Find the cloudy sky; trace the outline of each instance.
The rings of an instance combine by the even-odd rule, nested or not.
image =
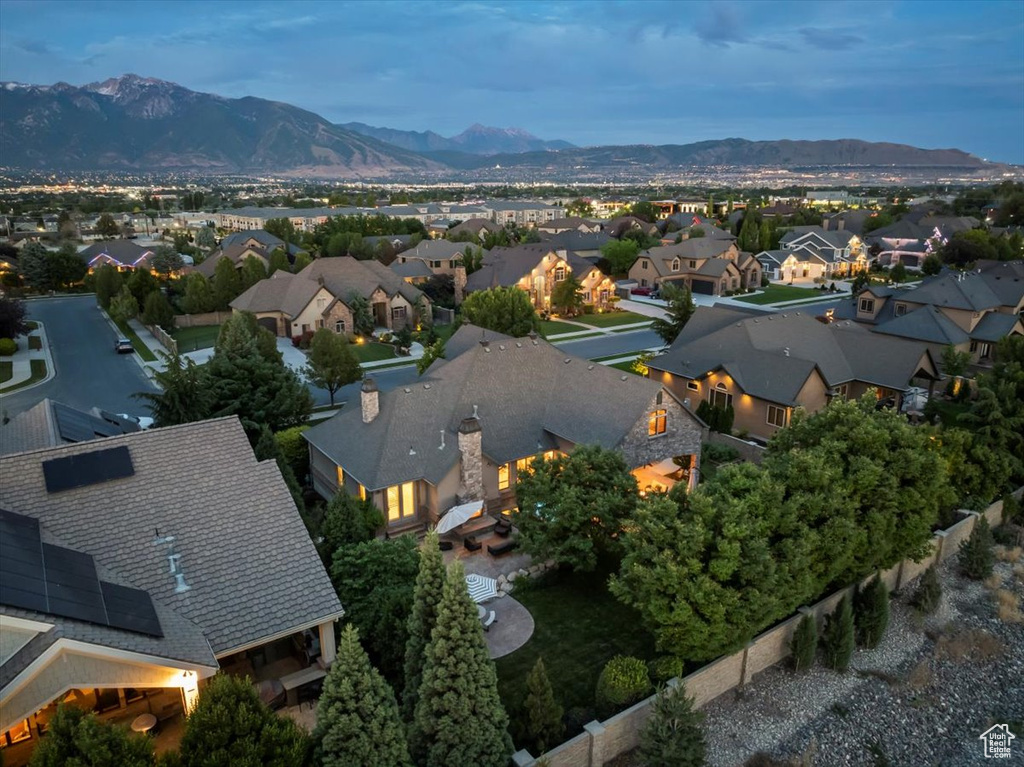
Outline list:
[[[41,2],[37,0],[0,0],[0,79],[34,83],[89,83],[130,72],[232,97],[250,95],[294,103],[336,122],[352,121],[454,135],[473,123],[521,127],[547,139],[562,138],[580,145],[620,143],[680,143],[725,137],[822,139],[849,138],[906,143],[929,148],[957,147],[993,160],[1024,164],[1024,2],[727,2],[340,2]]]

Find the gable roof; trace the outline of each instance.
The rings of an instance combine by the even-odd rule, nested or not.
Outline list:
[[[433,260],[450,259],[463,256],[466,248],[466,243],[452,242],[445,240],[433,240],[427,239],[422,241],[413,248],[402,253],[402,257],[407,259],[411,258],[418,259]]]
[[[105,256],[123,266],[132,266],[138,263],[145,257],[153,254],[152,250],[145,248],[130,240],[108,240],[94,243],[78,251],[78,255],[90,265],[98,258]]]
[[[112,414],[89,413],[46,398],[30,409],[15,416],[7,423],[0,426],[0,454],[9,454],[56,446],[66,443],[74,443],[139,431],[140,427],[136,424]]]
[[[280,311],[290,318],[298,316],[323,286],[318,281],[307,278],[303,273],[295,274],[278,270],[268,278],[261,280],[249,288],[230,303],[232,309],[256,313]]]
[[[486,218],[469,218],[451,229],[449,233],[454,234],[464,232],[468,232],[478,236],[484,231],[494,233],[500,231],[501,227],[490,220]]]
[[[342,613],[339,601],[275,462],[257,461],[237,417],[228,417],[106,438],[101,445],[84,443],[0,457],[0,507],[35,518],[66,546],[91,554],[99,565],[152,596],[153,600],[201,628],[214,652],[220,656],[288,631],[322,622]],[[127,447],[134,471],[131,476],[49,493],[43,478],[44,462],[115,447]],[[172,535],[189,590],[177,594],[175,578],[168,574],[166,546],[153,544],[155,537]]]
[[[998,307],[1003,303],[989,286],[984,276],[977,273],[947,273],[927,278],[917,286],[907,291],[902,297],[905,301],[956,309],[975,311],[981,311]]]
[[[258,242],[269,252],[286,245],[285,241],[261,229],[251,229],[232,233],[224,237],[220,243],[221,249],[226,249],[231,246],[241,244],[250,239],[254,239]],[[303,250],[294,243],[287,243],[286,253],[293,257]]]
[[[433,272],[423,259],[415,258],[403,264],[397,260],[391,263],[390,267],[395,273],[404,278],[410,278],[429,277],[433,276]]]
[[[580,251],[598,250],[612,239],[608,234],[602,231],[588,232],[582,232],[573,230],[552,234],[541,234],[542,241],[557,250]]]
[[[325,287],[336,297],[344,301],[354,292],[368,301],[379,286],[390,298],[400,294],[413,305],[423,296],[422,292],[406,281],[392,270],[375,260],[359,260],[347,257],[329,257],[316,259],[297,275],[308,280],[317,281],[322,279]]]
[[[671,264],[678,257],[680,261],[693,260],[716,259],[735,247],[733,242],[728,240],[718,240],[702,238],[684,240],[678,244],[655,247],[640,253],[638,258],[648,258],[660,276],[670,276],[685,271],[686,263],[682,264],[679,272],[672,271]]]
[[[362,422],[360,408],[347,409],[304,433],[304,437],[371,491],[417,479],[437,484],[459,460],[457,433],[462,420],[477,412],[482,432],[483,453],[499,465],[555,447],[555,435],[575,444],[599,444],[612,449],[621,443],[662,388],[658,383],[572,356],[540,339],[525,338],[490,341],[486,347],[477,341],[459,355],[430,370],[414,384],[379,394],[380,413],[369,425]],[[479,338],[482,329],[463,325],[463,339]]]

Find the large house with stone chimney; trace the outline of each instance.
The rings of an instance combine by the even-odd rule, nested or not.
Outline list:
[[[413,285],[422,285],[436,275],[447,275],[452,277],[455,303],[460,304],[464,296],[467,277],[464,264],[466,243],[443,240],[423,240],[415,247],[396,256],[390,267],[398,275]]]
[[[360,408],[349,408],[303,433],[309,445],[313,486],[325,499],[341,491],[369,499],[383,512],[389,534],[434,525],[447,510],[462,502],[483,501],[488,514],[514,509],[517,475],[538,457],[569,453],[578,445],[595,444],[621,452],[643,490],[665,490],[680,481],[695,486],[704,426],[677,397],[659,383],[569,355],[537,337],[512,338],[464,324],[447,343],[448,360],[439,360],[414,384],[381,393],[372,378],[363,382]]]

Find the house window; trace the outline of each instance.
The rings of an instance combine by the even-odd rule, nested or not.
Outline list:
[[[867,298],[862,298],[859,303],[859,311],[863,313],[873,313],[874,309],[874,300]]]
[[[362,484],[358,484],[358,493],[360,500],[366,501],[367,497],[367,493],[366,488]]]
[[[649,437],[659,436],[666,433],[667,421],[667,411],[664,409],[658,409],[651,412],[649,419],[648,431]]]
[[[326,307],[327,299],[325,298],[317,298],[317,309],[323,310]]]
[[[649,267],[648,261],[646,259],[642,259],[640,262],[640,266],[642,270],[647,270]]]
[[[555,278],[556,282],[565,280],[566,275],[566,271],[564,266],[558,266],[555,271]]]
[[[978,342],[974,340],[970,341],[970,346],[969,350],[971,354],[975,353],[978,349]]]
[[[678,272],[680,268],[680,260],[676,257],[672,262],[671,267],[672,272]]]
[[[344,320],[339,320],[335,322],[335,332],[341,334],[346,333],[346,325]]]
[[[392,308],[392,319],[404,319],[406,316],[406,307],[402,306],[397,306]]]
[[[731,406],[732,396],[727,390],[724,384],[720,383],[716,385],[715,389],[709,392],[709,403],[715,407],[720,407],[724,409]]]
[[[441,261],[437,260],[435,260],[431,262],[431,267],[434,268],[441,268]]]
[[[499,491],[503,491],[509,489],[510,483],[510,463],[499,465],[498,470],[498,487]]]
[[[770,404],[767,409],[767,423],[780,428],[788,425],[788,408],[779,407]]]
[[[835,388],[836,394],[844,399],[848,398],[849,385],[845,383]]]
[[[591,292],[589,291],[583,291],[582,294],[583,301],[586,303],[590,303],[591,301]]]
[[[897,303],[895,306],[894,313],[897,318],[906,314],[907,308],[906,304],[901,303]]]
[[[340,488],[344,487],[344,471],[342,467],[338,466],[336,470],[337,476],[337,486]]]
[[[691,391],[699,391],[699,385],[696,381],[687,381],[687,389]]]
[[[388,521],[392,523],[415,516],[415,486],[413,482],[409,482],[389,487],[386,491],[387,513]]]
[[[641,279],[641,287],[648,287],[648,283],[646,279]]]
[[[516,465],[517,475],[518,475],[530,469],[535,458],[536,457],[529,457],[516,460]]]
[[[690,260],[689,263],[689,268],[693,269],[697,269],[697,264],[696,260]]]

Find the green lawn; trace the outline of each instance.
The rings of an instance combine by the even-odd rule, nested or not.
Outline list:
[[[760,305],[771,304],[784,301],[815,298],[830,295],[816,289],[773,284],[763,289],[761,293],[736,298],[737,301]]]
[[[506,708],[513,717],[525,698],[526,677],[539,657],[543,657],[548,675],[560,703],[567,712],[573,708],[593,709],[597,679],[605,663],[617,654],[637,657],[647,661],[655,657],[654,639],[642,626],[638,614],[615,599],[604,586],[608,572],[574,574],[560,571],[516,590],[513,596],[530,611],[535,623],[535,632],[526,645],[511,654],[496,660],[500,694]],[[566,738],[573,737],[577,732],[566,732]]]
[[[618,311],[598,314],[591,314],[583,315],[577,320],[594,327],[605,328],[628,324],[634,324],[642,322],[651,322],[652,318],[647,316],[628,311]]]
[[[210,348],[214,346],[219,334],[221,325],[213,325],[209,326],[199,326],[184,328],[176,328],[170,335],[177,341],[179,352],[183,353],[205,348]]]
[[[153,353],[141,340],[135,332],[127,323],[117,325],[120,332],[131,341],[133,346],[138,354],[144,361],[151,362],[157,361],[156,357]]]
[[[373,342],[371,343],[354,344],[353,348],[355,355],[360,362],[371,362],[396,358],[395,349],[392,345]]]
[[[29,379],[3,389],[4,393],[12,392],[31,385],[45,378],[47,374],[47,368],[44,360],[34,359],[30,361],[30,370],[31,374]],[[1,369],[0,371],[0,380],[7,380],[14,375],[12,371],[7,373],[5,378]],[[13,365],[9,363],[0,363],[0,366],[5,365]]]
[[[609,367],[615,368],[632,374],[639,375],[632,367],[635,363],[635,359],[633,360],[629,360],[612,364]]]
[[[587,329],[579,326],[568,323],[550,320],[540,320],[540,333],[546,338],[555,335],[576,332],[583,332]]]
[[[0,361],[0,383],[3,383],[9,380],[13,377],[13,363],[9,361]]]
[[[40,336],[28,336],[28,343],[29,349],[34,350],[42,350],[42,341]]]

